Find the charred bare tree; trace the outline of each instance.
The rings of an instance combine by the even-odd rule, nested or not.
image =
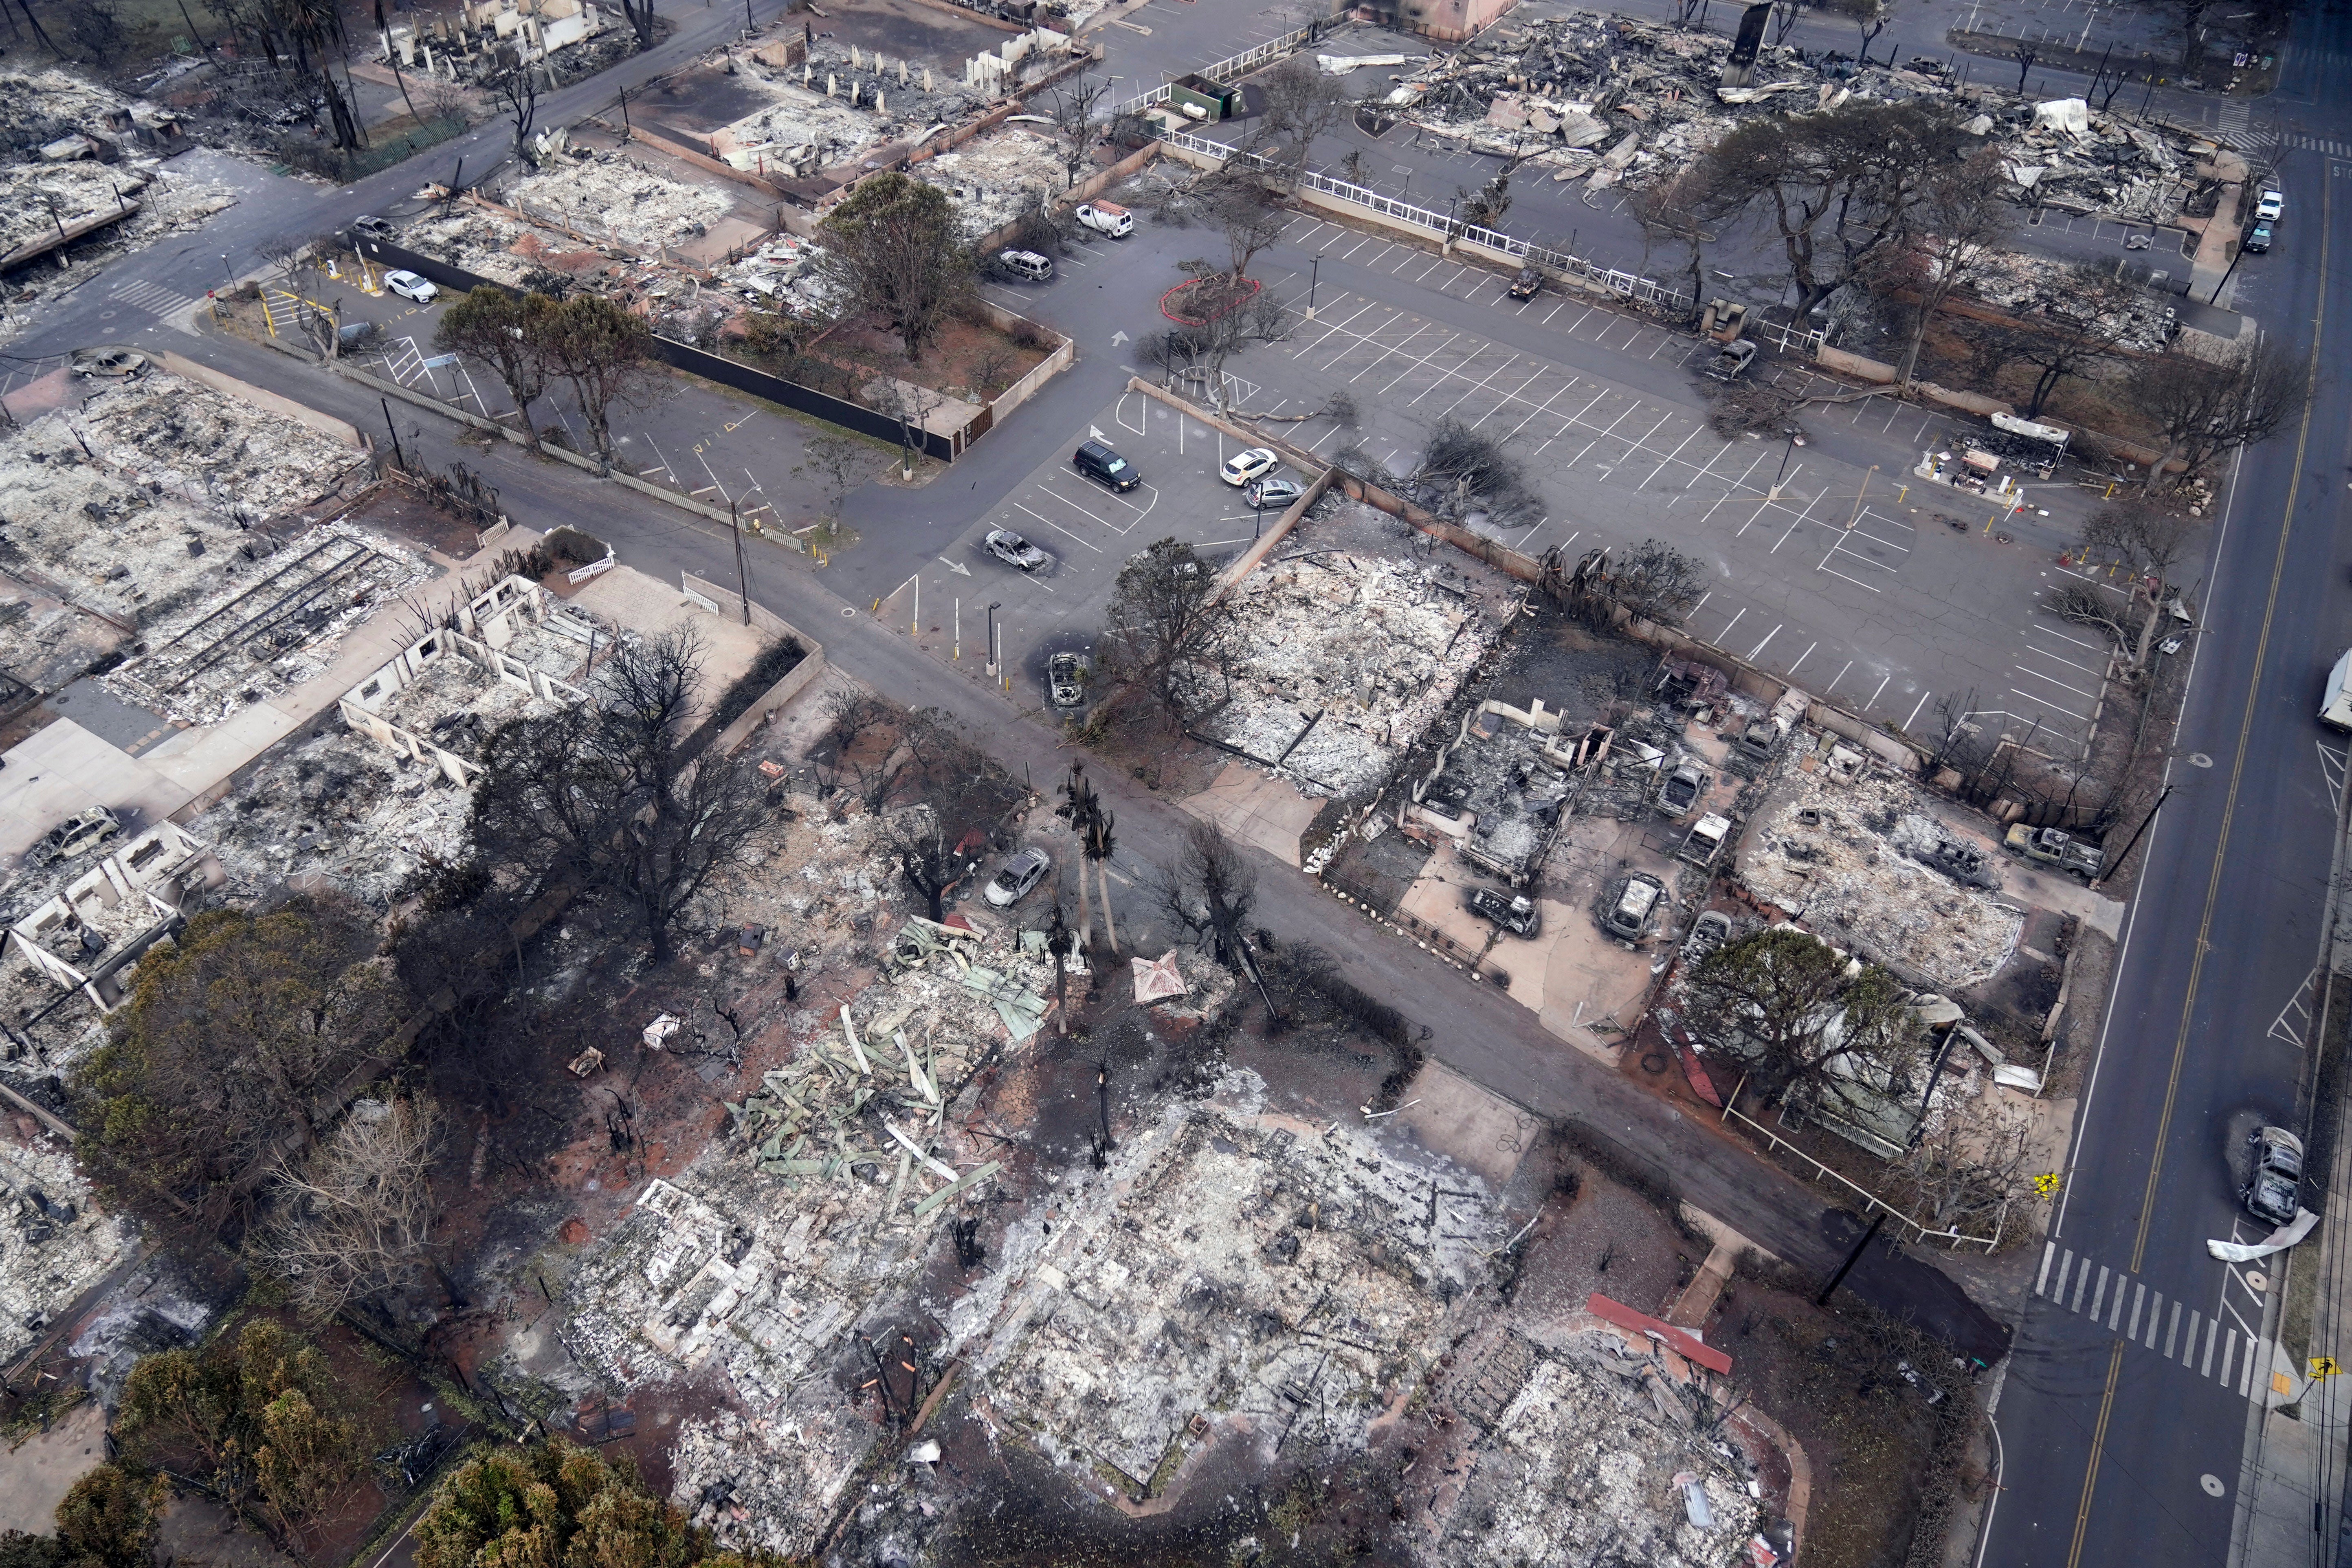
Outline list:
[[[2179,460],[2191,479],[2203,474],[2225,453],[2266,440],[2299,416],[2309,395],[2305,363],[2265,335],[2251,344],[2235,345],[2211,359],[2175,353],[2163,357],[2133,381],[2134,398],[2163,441],[2163,456],[2147,472],[2142,488],[2152,490],[2162,482],[2168,466]]]
[[[1096,109],[1109,89],[1109,83],[1089,71],[1053,88],[1052,119],[1063,140],[1062,155],[1066,174],[1066,189],[1073,188],[1090,158],[1098,130],[1096,121]]]
[[[1929,178],[1961,156],[1968,141],[1949,112],[1919,100],[1898,104],[1855,100],[1822,114],[1748,121],[1715,146],[1706,158],[1708,189],[1720,195],[1722,213],[1753,215],[1782,241],[1800,315],[1812,311],[1840,287],[1861,277],[1878,257],[1911,237],[1915,211]]]
[[[660,963],[671,957],[677,926],[705,889],[774,834],[762,781],[746,763],[701,748],[705,738],[691,723],[701,679],[702,646],[689,627],[619,647],[600,670],[589,698],[545,716],[517,720],[491,734],[481,753],[487,770],[477,787],[468,827],[476,851],[524,884],[545,887],[560,880],[609,897],[629,912]]]
[[[409,1281],[421,1259],[434,1212],[428,1173],[441,1149],[444,1124],[437,1108],[428,1097],[398,1097],[356,1103],[317,1147],[299,1159],[281,1161],[271,1193],[272,1215],[255,1251],[263,1267],[285,1281],[297,1305],[313,1321],[324,1321],[352,1307],[381,1300]]]
[[[1218,962],[1240,973],[1249,973],[1245,951],[1247,925],[1255,900],[1255,868],[1216,824],[1204,820],[1191,824],[1179,846],[1175,865],[1160,874],[1156,889],[1160,909],[1177,929],[1188,935]]]

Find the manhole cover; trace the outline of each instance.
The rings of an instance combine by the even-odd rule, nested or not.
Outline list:
[[[1664,1073],[1669,1064],[1669,1059],[1664,1054],[1654,1052],[1646,1055],[1642,1058],[1642,1065],[1644,1070],[1654,1075]]]
[[[2200,1476],[2200,1488],[2210,1496],[2216,1498],[2223,1496],[2226,1489],[2221,1479],[2210,1472]]]
[[[853,606],[843,606],[838,613],[844,618],[854,617],[856,613]]]
[[[2214,765],[2213,759],[2208,754],[2200,752],[2190,755],[2188,760],[2192,766],[2208,769]]]

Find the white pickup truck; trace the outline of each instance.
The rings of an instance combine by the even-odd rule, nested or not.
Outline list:
[[[1074,215],[1079,224],[1108,237],[1120,238],[1131,233],[1135,226],[1132,215],[1124,207],[1107,202],[1095,202],[1078,205]]]

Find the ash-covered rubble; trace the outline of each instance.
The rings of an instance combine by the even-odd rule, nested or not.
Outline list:
[[[949,1309],[947,1348],[966,1358],[998,1424],[1081,1476],[1108,1465],[1140,1494],[1172,1450],[1226,1424],[1308,1453],[1360,1450],[1374,1418],[1445,1348],[1451,1303],[1467,1299],[1507,1235],[1496,1200],[1478,1177],[1440,1158],[1403,1159],[1360,1124],[1313,1125],[1265,1109],[1254,1075],[1234,1073],[1217,1100],[1170,1108],[1154,1125],[1128,1135],[1107,1172],[1065,1175],[1061,1224],[1042,1212],[1013,1222],[998,1272]]]
[[[1438,1547],[1438,1561],[1480,1568],[1611,1560],[1659,1568],[1696,1568],[1737,1561],[1769,1562],[1743,1552],[1769,1518],[1757,1500],[1759,1466],[1749,1449],[1772,1447],[1728,1421],[1738,1397],[1691,1363],[1612,1324],[1599,1323],[1528,1348],[1526,1377],[1479,1445]],[[1515,1358],[1489,1355],[1486,1363],[1508,1365]]]
[[[0,569],[128,626],[162,626],[214,598],[225,584],[266,574],[273,542],[256,538],[249,526],[303,508],[362,478],[366,458],[314,430],[154,369],[136,379],[99,391],[75,410],[58,410],[0,436]]]
[[[211,215],[235,199],[223,186],[166,171],[163,160],[188,144],[176,115],[82,79],[61,68],[33,72],[0,71],[0,258],[26,259],[58,244],[74,244],[76,258],[87,263],[91,248],[116,251]],[[78,283],[87,273],[44,268],[16,279],[10,293],[36,295],[60,279]],[[119,224],[106,221],[134,207]]]
[[[219,896],[233,904],[247,904],[288,883],[323,882],[377,910],[388,910],[410,878],[431,865],[453,865],[464,859],[471,791],[453,785],[434,767],[391,752],[336,721],[330,721],[313,739],[270,752],[229,797],[189,823],[191,832],[209,844],[227,876]]]
[[[2024,251],[2005,251],[1991,254],[1969,281],[1969,291],[2016,319],[2030,323],[2078,288],[2074,264]],[[2115,298],[2113,313],[2101,317],[2101,331],[2113,331],[2117,348],[2145,353],[2159,353],[2168,345],[2178,325],[2178,309],[2166,303],[2168,296],[2144,288]]]
[[[282,543],[250,531],[236,551],[225,554],[208,594],[151,605],[139,652],[100,678],[107,688],[134,703],[190,724],[218,723],[249,704],[325,674],[346,635],[430,575],[432,568],[407,550],[339,520],[304,531]]]
[[[1824,757],[1811,731],[1795,734],[1737,857],[1737,877],[1758,900],[1774,905],[1828,940],[1949,994],[1992,978],[2008,963],[2022,933],[2024,912],[1983,890],[1996,879],[1990,849],[1940,824],[1933,805],[1916,784],[1836,746]]]
[[[902,58],[887,60],[877,53],[820,42],[810,53],[794,42],[769,47],[730,61],[730,67],[770,97],[772,103],[709,133],[708,147],[736,168],[774,178],[805,177],[854,162],[872,148],[963,122],[986,107],[986,96]]]
[[[911,921],[894,945],[891,973],[826,1014],[798,1016],[818,1026],[785,1068],[768,1072],[744,1100],[730,1102],[730,1131],[674,1182],[653,1182],[616,1233],[584,1257],[566,1293],[565,1345],[602,1383],[616,1390],[711,1366],[731,1385],[743,1409],[685,1426],[674,1457],[677,1500],[735,1544],[806,1554],[887,1414],[860,1335],[877,1335],[913,1305],[938,1229],[992,1190],[999,1142],[970,1131],[985,1065],[1020,1049],[1046,1015],[1052,962],[1013,929],[981,932]]]
[[[1441,563],[1323,550],[1269,561],[1235,587],[1231,627],[1200,662],[1185,670],[1181,689],[1194,727],[1257,762],[1294,774],[1313,791],[1346,795],[1379,783],[1452,702],[1462,683],[1508,625],[1520,600],[1493,592]]]
[[[701,235],[732,210],[733,201],[725,195],[668,176],[621,151],[589,152],[582,147],[558,158],[548,168],[517,178],[505,186],[499,199],[527,212],[548,216],[584,234],[602,237],[644,254],[657,254],[662,247]]]
[[[2080,99],[2039,104],[1990,83],[1966,82],[1945,61],[1916,56],[1904,65],[1859,64],[1846,55],[1769,44],[1760,48],[1748,87],[1721,86],[1730,39],[1633,17],[1575,12],[1499,27],[1399,79],[1383,107],[1414,125],[1491,154],[1549,165],[1555,180],[1585,179],[1595,189],[1616,184],[1637,185],[1677,172],[1747,119],[1828,110],[1853,100],[1944,100],[1965,120],[1968,131],[2002,145],[2018,196],[2086,213],[2154,223],[2171,218],[2187,197],[2200,148],[2189,133],[2130,123],[2121,115],[2089,112]]]
[[[1063,184],[1063,151],[1058,139],[1024,125],[1008,125],[918,164],[911,170],[914,177],[944,189],[954,202],[963,237],[976,239],[1014,220],[1032,197],[1051,197]]]
[[[120,1261],[134,1239],[131,1226],[97,1208],[90,1185],[79,1173],[68,1149],[52,1147],[43,1137],[0,1142],[0,1364],[11,1363],[43,1335],[58,1313],[66,1310]]]

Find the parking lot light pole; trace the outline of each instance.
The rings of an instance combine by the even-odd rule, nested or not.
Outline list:
[[[1788,442],[1784,447],[1784,453],[1772,485],[1768,493],[1768,501],[1778,501],[1790,458],[1800,437],[1796,430],[1791,427]]]
[[[995,614],[1001,607],[1001,602],[992,602],[987,605],[988,616],[987,643],[987,671],[992,678],[998,674],[997,643],[994,619]]]
[[[1321,258],[1318,253],[1311,260],[1309,300],[1305,313],[1305,319],[1310,321],[1315,319],[1315,299],[1317,284],[1319,279],[1319,264]]]

